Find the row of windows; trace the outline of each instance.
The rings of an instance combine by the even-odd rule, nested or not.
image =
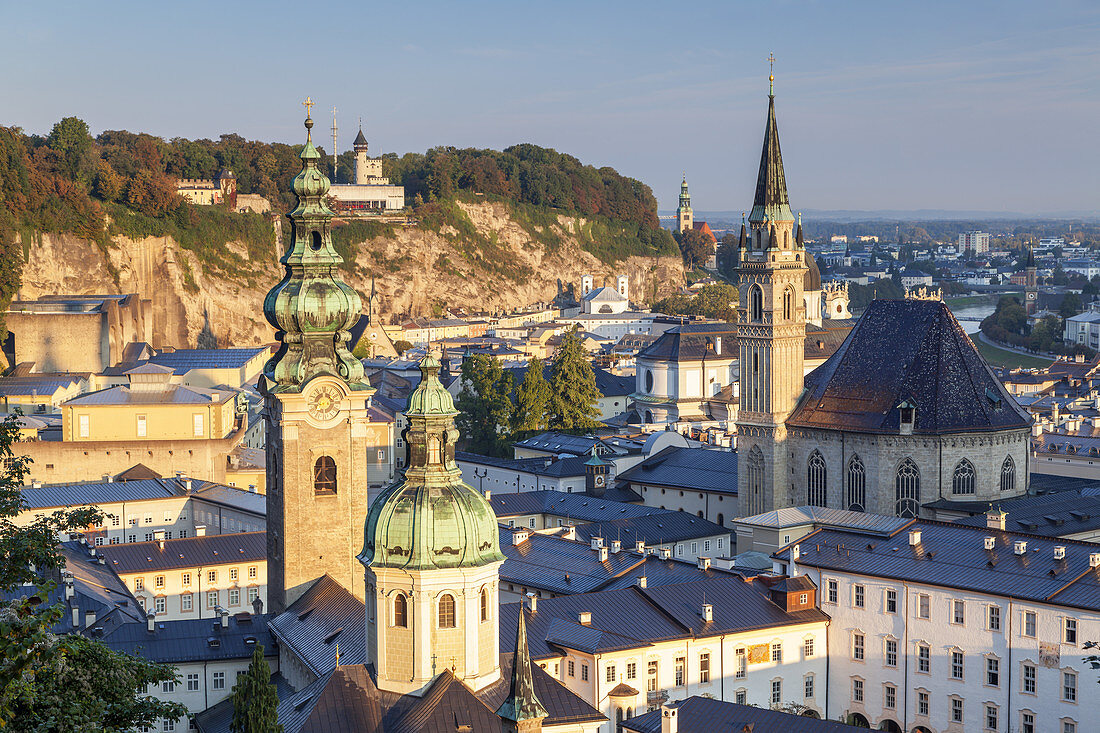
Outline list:
[[[203,437],[205,434],[205,417],[203,413],[193,413],[193,437]],[[86,438],[90,437],[90,415],[86,414],[78,415],[78,437],[82,438]],[[146,437],[146,415],[136,415],[136,427],[137,437]]]
[[[987,702],[982,705],[982,730],[999,731],[1001,719],[1000,706]],[[964,700],[953,695],[949,700],[949,719],[952,723],[965,724]],[[897,687],[886,682],[883,686],[883,708],[890,710],[897,710]],[[927,691],[917,690],[917,715],[923,717],[930,716],[930,696]],[[854,703],[861,704],[865,702],[865,680],[853,677],[851,697]],[[1019,730],[1028,733],[1035,733],[1035,713],[1026,710],[1021,712],[1021,726]],[[1077,733],[1077,722],[1063,719],[1061,723],[1061,733]]]
[[[153,587],[160,590],[166,586],[166,575],[154,575],[153,580]],[[206,573],[207,583],[214,584],[218,582],[219,570],[208,570]],[[145,590],[145,577],[135,577],[134,582],[134,592]],[[192,584],[192,572],[183,572],[180,576],[181,585],[188,586]],[[239,581],[240,568],[229,568],[228,573],[229,582]],[[258,566],[248,566],[247,573],[248,579],[255,580],[258,576]]]
[[[895,513],[899,516],[915,516],[919,508],[920,490],[920,470],[911,459],[905,458],[898,467],[895,478]],[[866,470],[862,459],[856,454],[849,459],[845,478],[844,493],[844,508],[855,511],[866,511]],[[807,503],[812,506],[827,507],[827,465],[822,453],[815,449],[807,459]],[[952,493],[958,495],[975,494],[976,472],[972,463],[964,458],[954,468],[952,483]],[[1015,491],[1016,465],[1011,456],[1006,456],[1001,468],[1000,491]]]
[[[194,593],[184,593],[179,596],[181,605],[180,612],[189,612],[194,610]],[[167,613],[167,596],[158,596],[153,599],[153,610],[159,615]],[[227,590],[228,606],[241,606],[241,589],[237,588]],[[212,590],[205,593],[207,609],[212,609],[219,605],[220,591]],[[246,591],[247,604],[251,605],[259,597],[259,588],[250,586]],[[144,597],[137,597],[138,603],[143,611],[148,611],[148,600]]]
[[[444,592],[436,603],[436,621],[438,628],[456,628],[456,604],[454,595]],[[408,629],[412,602],[404,593],[398,592],[393,599],[392,626]],[[485,622],[491,618],[491,601],[487,587],[480,590],[480,621]]]

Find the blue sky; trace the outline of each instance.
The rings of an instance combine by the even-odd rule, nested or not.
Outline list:
[[[120,128],[195,139],[232,131],[259,140],[297,141],[302,137],[300,100],[312,95],[320,128],[329,127],[332,106],[338,107],[342,149],[349,146],[360,114],[373,151],[422,151],[436,144],[500,148],[523,141],[545,145],[641,179],[653,187],[662,208],[674,207],[681,171],[687,172],[697,210],[738,210],[750,206],[766,108],[768,53],[775,53],[777,109],[792,206],[796,209],[936,209],[1047,212],[1100,209],[1100,4],[1081,2],[649,2],[205,2],[177,3],[22,3],[5,9],[6,31],[0,49],[0,123],[44,133],[62,116],[79,115],[96,131]]]

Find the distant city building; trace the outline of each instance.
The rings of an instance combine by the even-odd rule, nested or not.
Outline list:
[[[686,177],[682,181],[678,206],[676,214],[677,220],[677,231],[681,233],[688,230],[698,231],[708,238],[711,244],[711,250],[704,265],[713,270],[717,264],[717,238],[706,221],[694,221]]]
[[[971,250],[976,254],[981,254],[989,251],[990,236],[988,233],[980,231],[968,231],[960,234],[958,238],[958,245],[960,250]]]
[[[368,155],[368,144],[361,127],[353,143],[355,159],[354,182],[345,184],[333,183],[328,193],[338,204],[341,210],[363,215],[375,215],[399,211],[405,208],[405,192],[403,186],[391,184],[389,179],[383,175],[382,158],[373,158]]]
[[[265,198],[257,194],[242,194],[237,191],[237,178],[231,170],[222,169],[215,179],[178,179],[177,184],[177,193],[193,204],[206,206],[225,204],[233,211],[242,212],[266,213],[270,211],[270,202]]]

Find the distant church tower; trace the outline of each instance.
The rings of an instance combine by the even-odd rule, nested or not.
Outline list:
[[[438,378],[440,363],[430,354],[420,362],[421,382],[409,399],[406,411],[408,426],[403,435],[407,446],[407,467],[404,478],[383,491],[372,504],[364,528],[364,546],[358,558],[365,568],[367,661],[375,668],[379,690],[419,696],[438,673],[449,670],[475,692],[500,680],[498,624],[499,591],[498,572],[505,558],[500,550],[496,516],[484,496],[462,481],[461,469],[455,464],[455,447],[459,434],[453,422],[457,413],[451,397]]]
[[[1029,315],[1034,312],[1037,308],[1038,285],[1037,284],[1037,270],[1032,248],[1029,245],[1027,259],[1025,265],[1025,301],[1026,311]]]
[[[753,207],[749,219],[750,233],[740,252],[738,327],[740,367],[740,405],[737,424],[739,512],[746,516],[788,505],[790,479],[787,469],[786,420],[795,407],[802,390],[806,318],[804,296],[807,254],[794,234],[794,217],[789,205],[774,107],[774,93],[770,93],[766,128]]]
[[[264,313],[281,344],[277,353],[266,363],[260,385],[265,400],[268,564],[269,599],[273,612],[281,612],[326,572],[361,599],[363,591],[355,555],[362,518],[368,511],[367,453],[378,444],[367,413],[373,389],[363,380],[363,366],[348,350],[349,330],[360,316],[361,304],[357,292],[340,279],[338,266],[343,261],[332,246],[330,223],[333,213],[323,201],[331,183],[318,167],[320,155],[310,139],[313,120],[306,114],[307,141],[301,153],[302,169],[292,183],[299,204],[289,215],[293,243],[281,259],[286,275],[265,297]]]
[[[693,228],[693,214],[690,202],[690,195],[685,175],[681,185],[681,189],[677,211],[677,230],[682,233]]]
[[[382,164],[380,158],[370,158],[368,154],[368,143],[360,126],[359,131],[353,143],[353,149],[355,156],[355,183],[360,186],[375,183],[374,179],[382,177]]]

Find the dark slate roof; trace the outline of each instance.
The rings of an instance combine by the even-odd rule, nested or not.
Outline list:
[[[233,533],[165,540],[163,550],[157,541],[103,545],[97,549],[106,559],[107,564],[120,574],[125,574],[144,571],[159,571],[191,567],[263,561],[267,558],[266,532]]]
[[[266,655],[273,656],[275,651],[266,616],[243,613],[229,616],[229,626],[223,629],[218,619],[192,619],[157,622],[153,633],[148,632],[146,623],[124,623],[105,633],[101,640],[112,649],[160,663],[173,664],[198,661],[212,661],[250,658],[256,644],[264,646]]]
[[[637,353],[636,357],[672,361],[696,361],[706,358],[732,358],[737,354],[736,337],[736,325],[729,323],[709,323],[705,324],[688,324],[668,329],[653,342]]]
[[[673,446],[665,449],[617,475],[616,480],[621,483],[654,485],[686,490],[720,492],[733,495],[737,495],[737,453],[729,451],[679,447]]]
[[[57,507],[96,505],[107,503],[135,501],[166,498],[179,495],[162,480],[138,480],[134,481],[73,484],[54,484],[37,487],[23,487],[22,492],[25,506],[30,509],[40,509]]]
[[[184,349],[162,352],[150,357],[149,363],[169,367],[177,374],[184,374],[193,369],[222,369],[241,368],[258,355],[267,350],[267,346],[250,348],[203,349]]]
[[[595,498],[584,494],[567,493],[558,491],[530,491],[511,494],[492,493],[490,503],[498,518],[531,514],[550,514],[571,518],[585,522],[603,521],[625,517],[636,517],[659,513],[666,513],[670,511],[646,506]]]
[[[852,329],[853,322],[848,320],[842,321],[825,321],[825,326],[819,327],[809,323],[806,324],[806,335],[804,341],[804,359],[821,359],[830,357],[842,346]]]
[[[1031,424],[1030,416],[1020,408],[992,373],[946,305],[938,300],[873,300],[839,351],[806,378],[806,392],[788,422],[791,426],[879,433],[898,433],[900,421],[899,405],[907,400],[916,406],[915,434],[933,434],[1025,428]]]
[[[229,733],[234,710],[232,695],[217,704],[197,714],[193,718],[199,731],[203,733]],[[275,685],[278,698],[282,700],[294,694],[293,690],[281,673],[275,671],[271,678],[271,683]],[[284,722],[283,715],[279,715],[280,722]]]
[[[1090,567],[1090,556],[1100,549],[1098,544],[926,520],[916,520],[888,538],[835,529],[823,529],[797,540],[800,550],[799,565],[909,582],[942,586],[1036,602],[1075,607],[1096,611],[1100,608],[1100,568]],[[921,542],[917,547],[909,545],[907,529],[921,529]],[[1017,539],[1027,543],[1025,555],[1014,555],[1014,543]],[[1054,560],[1054,546],[1066,547],[1065,560]],[[995,550],[984,550],[985,536],[995,537]],[[789,560],[789,546],[780,550],[775,556]]]
[[[1100,486],[1100,479],[1092,479],[1054,475],[1033,472],[1029,474],[1028,485],[1029,491],[1038,493],[1071,490],[1078,490]]]
[[[547,431],[515,443],[515,447],[523,448],[556,454],[568,453],[577,456],[588,456],[594,446],[599,446],[598,450],[604,449],[611,451],[612,447],[599,438],[591,435],[579,436],[553,431]]]
[[[996,507],[1007,513],[1006,529],[1051,537],[1057,537],[1093,531],[1100,529],[1100,496],[1091,496],[1078,491],[1060,491],[1034,496],[1024,496],[998,501]],[[986,504],[971,516],[957,520],[957,524],[978,527],[986,527]]]
[[[643,588],[637,587],[539,599],[536,611],[527,614],[528,642],[532,659],[541,659],[561,657],[560,647],[586,651],[639,648],[663,641],[721,635],[765,628],[828,621],[828,616],[817,608],[789,613],[771,601],[766,584],[731,574],[718,574],[691,582]],[[521,603],[502,604],[499,620],[502,649],[514,639]],[[712,606],[712,621],[706,623],[701,616],[704,600]],[[580,613],[591,613],[591,623],[580,624]]]
[[[624,550],[617,553],[609,553],[607,561],[600,562],[598,555],[587,543],[576,542],[549,535],[530,533],[528,539],[519,545],[513,545],[513,529],[500,527],[500,546],[506,559],[499,572],[501,581],[560,594],[584,593],[600,588],[610,581],[644,562],[642,555]]]
[[[142,463],[138,463],[126,470],[116,476],[116,481],[128,481],[141,480],[158,479],[162,476]]]
[[[727,702],[712,698],[693,696],[676,704],[679,733],[744,733],[751,730],[760,733],[772,733],[779,730],[785,733],[853,733],[865,729],[831,720],[814,718],[763,708]],[[620,723],[623,730],[635,733],[661,733],[661,710],[657,709],[628,719]]]
[[[380,695],[366,667],[360,664],[336,668],[328,677],[300,730],[304,733],[322,733],[341,730],[369,733],[382,731],[382,713],[379,701]]]
[[[705,537],[728,536],[732,534],[730,530],[710,521],[687,512],[677,511],[668,511],[663,513],[659,512],[645,515],[577,525],[575,529],[578,539],[588,542],[594,537],[602,537],[608,542],[615,539],[621,540],[624,547],[632,547],[639,540],[652,544],[662,544]]]
[[[321,675],[336,667],[336,644],[340,646],[341,662],[347,664],[362,664],[366,662],[366,646],[365,629],[366,617],[364,604],[326,573],[285,611],[270,621],[271,632],[282,644],[287,646],[314,674]]]
[[[361,128],[360,128],[356,137],[353,142],[353,146],[367,145],[367,141],[365,137]]]

